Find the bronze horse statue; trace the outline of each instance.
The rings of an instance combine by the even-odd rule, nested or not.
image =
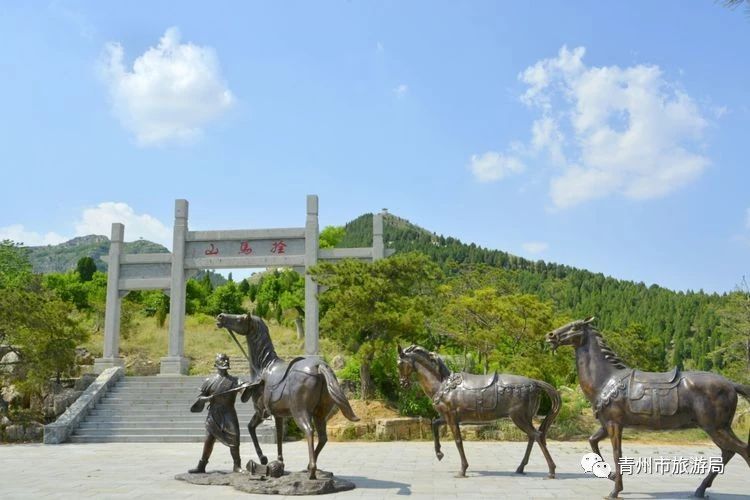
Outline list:
[[[733,432],[731,426],[740,394],[750,400],[750,386],[737,384],[719,375],[707,372],[680,372],[677,368],[665,373],[643,372],[628,367],[606,344],[601,334],[592,325],[594,317],[572,322],[549,333],[546,339],[553,349],[563,345],[572,345],[575,349],[579,383],[585,395],[593,406],[595,417],[601,422],[601,428],[588,439],[593,452],[601,456],[598,443],[603,438],[610,436],[614,457],[614,471],[609,477],[616,483],[609,497],[616,498],[623,488],[620,460],[622,456],[622,431],[625,426],[657,430],[666,430],[697,427],[702,428],[722,451],[722,458],[724,465],[738,452],[750,466],[750,444],[743,443]],[[693,495],[704,498],[706,489],[711,486],[719,471],[710,471]]]
[[[316,479],[317,458],[327,441],[326,423],[338,406],[346,418],[352,421],[360,420],[353,411],[332,370],[323,360],[316,357],[298,357],[287,363],[276,354],[266,325],[260,318],[249,315],[223,314],[217,315],[216,326],[246,337],[248,347],[251,372],[257,378],[253,382],[256,388],[252,396],[256,411],[247,427],[262,465],[269,463],[259,445],[255,429],[267,416],[273,416],[275,421],[278,461],[283,463],[282,445],[283,439],[283,423],[285,418],[291,417],[305,434],[308,444],[309,457],[308,470],[310,479]],[[314,447],[314,436],[317,432],[318,442]]]
[[[416,345],[403,349],[398,346],[398,368],[402,387],[408,387],[412,373],[416,373],[421,387],[426,395],[432,400],[434,409],[440,414],[432,422],[435,451],[438,461],[444,457],[440,450],[439,431],[440,426],[447,423],[453,434],[461,459],[461,468],[457,477],[465,477],[468,466],[464,451],[460,428],[460,423],[482,423],[508,416],[528,437],[527,449],[515,473],[523,474],[534,442],[538,443],[548,464],[549,478],[555,478],[555,465],[546,446],[546,433],[561,408],[561,399],[557,390],[545,382],[511,374],[476,375],[465,373],[452,373],[443,360],[436,354]],[[538,412],[541,393],[546,393],[551,401],[551,410],[536,430],[532,420]]]

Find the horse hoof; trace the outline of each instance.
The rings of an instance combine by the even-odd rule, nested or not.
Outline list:
[[[442,452],[438,451],[437,453],[436,451],[436,456],[439,461],[441,461],[443,459],[444,455]]]
[[[517,474],[525,475],[524,469],[521,467],[520,467],[514,472]]]
[[[268,458],[266,456],[262,456],[260,457],[259,457],[261,465],[267,465],[268,463]]]
[[[454,476],[457,478],[465,478],[467,477],[465,473],[465,471],[463,471],[458,473]]]
[[[546,479],[555,479],[555,473],[549,473]]]

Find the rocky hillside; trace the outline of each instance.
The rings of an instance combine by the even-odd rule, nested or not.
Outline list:
[[[75,238],[57,245],[39,246],[28,247],[28,255],[33,267],[34,272],[41,273],[64,272],[75,269],[79,259],[89,256],[93,258],[99,270],[106,271],[107,265],[100,258],[108,254],[110,242],[108,237],[100,235],[89,235]],[[167,253],[168,249],[159,244],[144,240],[125,243],[125,253]]]

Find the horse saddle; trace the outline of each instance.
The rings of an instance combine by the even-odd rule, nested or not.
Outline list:
[[[677,387],[681,380],[680,371],[676,367],[668,372],[648,372],[633,370],[629,380],[628,399],[630,411],[634,413],[651,415],[657,417],[674,415],[678,409],[679,399]]]
[[[463,379],[460,388],[469,391],[476,401],[476,407],[477,411],[488,410],[494,410],[497,406],[497,390],[496,385],[498,378],[498,373],[496,372],[492,375],[483,375],[463,374]]]
[[[493,375],[488,375],[462,374],[462,379],[461,388],[468,390],[482,390],[492,387],[497,381],[498,377],[498,373],[495,371]]]
[[[309,375],[318,375],[317,367],[322,361],[316,357],[294,357],[288,364],[282,363],[275,363],[265,370],[262,376],[264,382],[270,393],[270,403],[276,403],[282,396],[291,372],[298,372],[305,373]]]

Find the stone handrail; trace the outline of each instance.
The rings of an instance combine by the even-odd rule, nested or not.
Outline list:
[[[69,408],[54,422],[44,426],[44,437],[43,442],[46,444],[59,444],[65,442],[87,414],[99,401],[106,393],[108,389],[124,376],[124,370],[122,367],[112,367],[104,370]]]

